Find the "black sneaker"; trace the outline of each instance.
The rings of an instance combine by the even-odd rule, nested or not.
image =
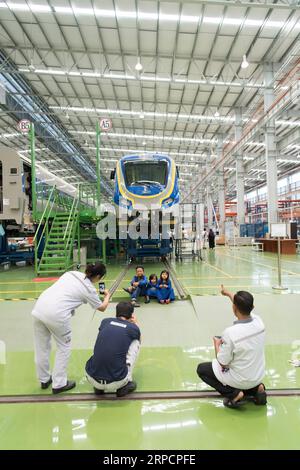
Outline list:
[[[97,395],[103,395],[104,394],[104,390],[100,390],[94,387],[94,393]]]
[[[56,388],[52,388],[52,389],[53,394],[56,394],[64,392],[72,389],[76,386],[76,382],[74,381],[70,381],[68,380],[66,385],[64,387]]]
[[[137,385],[136,382],[132,381],[129,381],[126,385],[118,389],[116,392],[117,397],[122,397],[132,392],[136,389]]]
[[[264,384],[262,384],[264,389],[264,391],[262,392],[257,392],[255,396],[253,402],[254,400],[255,405],[262,406],[267,404],[267,395],[266,393]]]
[[[124,291],[130,294],[131,293],[129,289],[130,288],[123,288]]]
[[[228,398],[224,398],[223,403],[224,406],[230,408],[239,408],[246,403],[246,400],[244,399],[242,399],[238,401],[232,401],[232,400]]]
[[[41,382],[41,389],[46,389],[51,385],[52,381],[52,377],[50,377],[50,379],[46,382]]]
[[[140,304],[134,300],[132,300],[132,303],[131,301],[133,307],[136,308],[136,307],[140,307]]]
[[[145,304],[146,304],[150,303],[150,299],[149,296],[146,296],[145,299]]]

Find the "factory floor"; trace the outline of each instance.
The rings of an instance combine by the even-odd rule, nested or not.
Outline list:
[[[122,288],[128,284],[134,270],[130,270],[105,314],[94,313],[87,304],[78,309],[73,320],[72,353],[69,365],[69,377],[76,380],[78,386],[68,394],[53,397],[51,390],[41,391],[35,375],[31,315],[34,299],[54,281],[36,280],[32,268],[14,268],[0,273],[0,393],[0,449],[299,449],[300,405],[300,368],[294,368],[288,361],[292,358],[300,358],[300,256],[282,256],[282,284],[289,289],[279,292],[272,289],[277,283],[277,260],[275,255],[253,251],[249,248],[230,249],[218,246],[214,252],[205,249],[203,262],[187,260],[172,263],[179,278],[190,294],[190,299],[176,302],[168,306],[152,302],[136,310],[142,334],[142,348],[134,373],[138,386],[134,397],[118,400],[104,400],[93,395],[92,388],[85,379],[84,366],[91,353],[99,324],[103,317],[114,316],[116,301],[120,298],[128,298]],[[267,407],[257,407],[251,403],[238,410],[224,408],[220,397],[211,394],[212,390],[199,380],[196,373],[197,363],[213,359],[212,335],[219,334],[234,320],[229,300],[219,295],[220,283],[234,291],[241,289],[248,290],[255,294],[255,310],[263,319],[266,326],[266,371],[265,384],[270,394]],[[122,262],[108,263],[106,281],[107,288],[114,281],[122,267]],[[145,263],[146,273],[159,272],[164,268],[160,263]],[[206,397],[200,394],[207,390]]]

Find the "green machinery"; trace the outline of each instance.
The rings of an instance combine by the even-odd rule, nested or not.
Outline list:
[[[96,233],[95,226],[99,218],[96,214],[96,205],[97,201],[96,192],[96,185],[87,185],[83,184],[79,186],[77,196],[72,197],[62,193],[56,187],[48,188],[48,194],[45,198],[45,189],[42,191],[43,195],[43,199],[37,198],[37,205],[36,220],[39,220],[34,240],[35,254],[35,271],[37,275],[45,276],[53,276],[71,269],[75,265],[80,263],[80,255],[81,241],[83,237],[90,239],[94,237],[96,240]],[[99,257],[105,264],[106,260],[106,241],[98,242],[101,243],[101,253]],[[77,248],[77,260],[74,260],[73,252],[75,245]],[[85,230],[82,227],[84,224]]]
[[[80,254],[81,242],[84,237],[86,240],[95,239],[100,247],[96,257],[106,264],[106,241],[97,239],[96,234],[96,225],[100,218],[96,212],[101,200],[100,185],[100,131],[98,122],[96,127],[97,149],[97,180],[94,184],[86,183],[79,184],[77,192],[73,197],[58,190],[55,186],[51,187],[42,183],[37,182],[35,174],[35,143],[34,126],[31,122],[29,134],[31,154],[32,180],[32,212],[33,220],[37,225],[34,241],[35,253],[35,274],[47,277],[60,274],[80,264]],[[74,258],[74,247],[77,247],[77,259]]]

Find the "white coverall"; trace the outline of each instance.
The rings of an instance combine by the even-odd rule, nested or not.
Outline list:
[[[50,369],[51,335],[54,338],[57,348],[54,367],[52,374],[52,384],[53,388],[59,388],[64,387],[67,383],[67,367],[71,349],[71,318],[74,314],[75,309],[84,303],[89,303],[93,309],[98,309],[102,303],[92,282],[83,273],[75,271],[76,272],[68,272],[62,275],[59,280],[41,294],[34,307],[32,313],[34,320],[34,329],[35,359],[38,379],[42,383],[48,382],[51,376]]]

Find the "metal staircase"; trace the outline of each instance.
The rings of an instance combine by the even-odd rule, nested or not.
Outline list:
[[[46,277],[61,274],[73,267],[73,249],[76,233],[78,226],[78,199],[74,199],[71,207],[68,212],[57,212],[58,206],[58,194],[54,189],[50,195],[49,199],[37,231],[38,238],[35,242],[35,249],[36,253],[35,260],[36,275]],[[39,247],[43,239],[45,244],[41,258],[38,257]]]

